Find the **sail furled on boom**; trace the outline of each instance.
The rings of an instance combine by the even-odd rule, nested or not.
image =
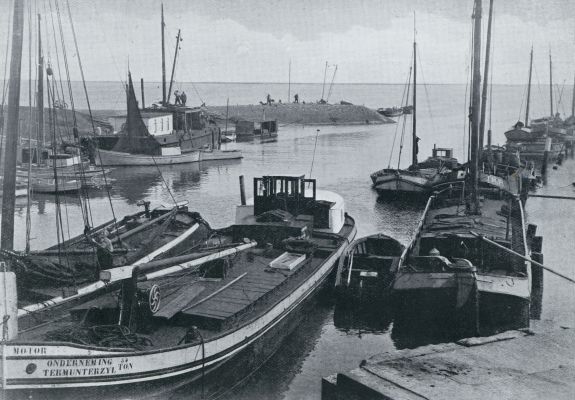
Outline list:
[[[143,121],[138,105],[131,76],[131,74],[128,75],[127,100],[127,115],[125,127],[116,144],[113,149],[115,151],[136,154],[161,155],[161,146],[149,132],[147,127]]]

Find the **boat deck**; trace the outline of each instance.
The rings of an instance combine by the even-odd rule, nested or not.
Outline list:
[[[504,200],[490,200],[481,202],[481,214],[471,216],[466,214],[464,205],[454,205],[430,210],[426,219],[421,237],[444,237],[452,235],[456,235],[460,237],[475,237],[469,232],[473,232],[498,240],[505,240],[507,225],[507,216],[501,212],[501,207],[507,204]]]
[[[339,235],[316,232],[310,240],[317,246],[313,254],[306,257],[302,254],[289,253],[300,257],[291,257],[291,267],[274,268],[269,264],[287,252],[283,249],[267,246],[250,248],[227,258],[214,260],[194,268],[152,280],[138,283],[138,292],[145,294],[155,284],[160,290],[161,304],[159,309],[153,316],[147,309],[139,313],[138,333],[146,335],[150,342],[146,348],[157,349],[176,346],[188,332],[191,326],[197,326],[206,341],[254,320],[305,282],[324,264],[328,257],[338,250],[354,228],[353,221],[347,217],[346,224]],[[67,341],[98,346],[104,345],[96,340],[87,343],[77,341],[69,332],[73,332],[75,336],[86,337],[85,332],[78,335],[78,331],[93,331],[95,327],[117,325],[119,316],[118,300],[120,292],[112,292],[72,308],[69,317],[53,323],[36,327],[20,333],[18,342],[43,341]],[[231,236],[218,239],[225,243],[231,243]]]

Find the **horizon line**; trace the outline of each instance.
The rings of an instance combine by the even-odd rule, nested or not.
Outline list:
[[[188,83],[193,84],[259,84],[257,85],[266,84],[282,84],[289,85],[287,84],[308,85],[323,85],[323,82],[291,82],[259,81],[180,81],[179,84],[184,84]],[[341,82],[332,84],[337,85],[405,85],[405,81],[401,83],[397,82]],[[418,83],[418,85],[465,85],[469,83],[455,82],[433,82],[429,83]],[[125,82],[114,80],[86,80],[86,82],[113,83],[119,83],[123,84]],[[492,83],[493,85],[516,86],[526,85],[526,83]],[[144,83],[154,83],[161,84],[161,81],[144,81]],[[25,79],[21,79],[21,81],[29,82],[31,80]],[[71,82],[83,82],[80,80],[71,80]],[[5,80],[0,79],[0,83]],[[10,79],[6,79],[7,82]]]

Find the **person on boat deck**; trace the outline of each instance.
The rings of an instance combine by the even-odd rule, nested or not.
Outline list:
[[[185,106],[186,104],[187,98],[187,94],[186,96],[185,91],[182,91],[182,92],[180,96],[182,106]]]
[[[271,105],[272,99],[271,101],[271,96],[268,92],[266,99],[267,105]]]
[[[108,237],[109,232],[105,229],[104,229],[99,238],[99,242],[98,244],[103,248],[110,252],[114,250],[113,244],[112,242]]]
[[[299,103],[299,95],[296,93],[294,96],[294,103]]]
[[[174,90],[175,101],[175,105],[181,105],[181,96],[178,90],[176,90],[175,92]]]

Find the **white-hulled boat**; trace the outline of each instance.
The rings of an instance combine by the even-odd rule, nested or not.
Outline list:
[[[143,154],[134,154],[109,150],[97,149],[98,154],[95,159],[97,165],[114,166],[140,166],[161,165],[165,165],[200,162],[200,151],[197,150],[185,153],[178,153],[152,156]]]
[[[202,246],[191,249],[186,255],[188,261],[170,263],[170,259],[162,260],[163,267],[157,270],[152,263],[101,272],[102,282],[93,285],[94,290],[122,285],[122,290],[100,295],[90,302],[71,307],[69,317],[32,327],[2,344],[4,390],[42,390],[84,388],[108,386],[113,390],[124,388],[134,394],[139,388],[144,392],[150,388],[135,383],[186,376],[186,382],[196,382],[188,391],[202,392],[209,391],[208,381],[215,379],[217,388],[222,388],[221,373],[229,363],[243,361],[233,370],[247,374],[267,359],[302,318],[304,308],[327,280],[344,249],[356,237],[355,221],[345,213],[343,200],[338,194],[316,190],[315,180],[299,177],[270,176],[254,179],[254,201],[237,207],[236,224],[221,230]],[[106,332],[108,337],[118,335],[119,340],[105,340],[99,334]],[[18,318],[11,314],[10,323],[15,324]],[[126,343],[121,337],[133,338]],[[82,315],[80,322],[72,317]],[[16,293],[5,293],[3,298]]]

